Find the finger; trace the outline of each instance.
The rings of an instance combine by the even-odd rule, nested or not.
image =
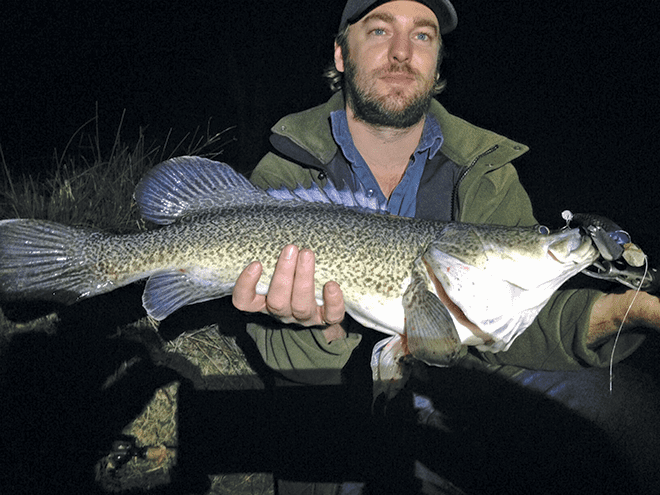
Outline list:
[[[256,294],[256,288],[262,273],[263,268],[260,262],[256,261],[249,264],[238,277],[232,293],[232,302],[235,307],[241,311],[254,312],[263,311],[265,307],[266,296]]]
[[[287,317],[291,316],[291,301],[293,286],[293,282],[295,274],[298,254],[299,251],[296,245],[287,245],[282,251],[276,265],[266,298],[266,307],[267,311],[278,317]]]
[[[330,281],[325,284],[323,291],[324,306],[323,307],[323,318],[324,322],[331,325],[342,322],[345,316],[345,307],[343,298],[343,294],[339,285],[335,281]]]
[[[321,312],[316,300],[314,274],[315,276],[315,257],[313,252],[307,248],[299,252],[296,268],[296,271],[293,286],[291,301],[292,316],[302,324],[318,324],[322,323]]]

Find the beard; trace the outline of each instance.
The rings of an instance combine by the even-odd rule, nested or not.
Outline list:
[[[405,73],[412,76],[418,81],[424,82],[423,86],[412,95],[406,96],[401,88],[384,95],[377,95],[374,83],[370,84],[365,75],[359,73],[355,64],[349,56],[345,60],[344,89],[348,100],[356,118],[364,122],[375,126],[399,129],[407,129],[418,123],[426,114],[434,95],[433,87],[435,81],[425,79],[416,73],[406,64],[393,64],[386,69],[381,69],[373,72],[374,80],[383,75],[391,73]]]

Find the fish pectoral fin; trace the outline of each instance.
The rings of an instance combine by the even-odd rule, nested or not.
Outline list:
[[[449,311],[436,295],[428,290],[427,282],[421,272],[417,268],[413,273],[412,281],[405,292],[403,298],[403,302],[405,318],[405,331],[408,349],[412,356],[430,365],[439,366],[449,366],[455,364],[459,357],[462,346],[461,341]]]
[[[147,281],[142,299],[143,305],[149,316],[159,321],[162,320],[181,307],[222,297],[231,294],[234,284],[220,284],[180,271],[170,271],[152,275]]]

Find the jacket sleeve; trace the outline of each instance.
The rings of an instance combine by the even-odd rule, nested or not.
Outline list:
[[[545,370],[577,370],[586,366],[605,367],[609,365],[614,345],[614,339],[609,339],[596,346],[586,346],[586,337],[592,305],[601,293],[591,289],[558,290],[535,320],[513,343],[507,351],[498,353],[480,353],[481,359],[491,365],[510,365],[523,368]],[[615,349],[614,362],[618,362],[633,353],[645,339],[643,335],[629,332],[621,334]]]
[[[477,353],[483,361],[490,364],[514,366],[533,369],[556,370],[572,370],[587,366],[608,366],[614,339],[608,340],[597,347],[587,347],[586,340],[591,310],[595,301],[602,293],[593,289],[558,290],[534,321],[513,343],[507,351],[496,353]],[[518,226],[530,226],[537,223],[533,215],[531,202],[519,179],[514,167],[509,164],[484,175],[484,179],[470,186],[469,197],[464,202],[465,208],[460,217],[463,221]],[[641,335],[627,333],[620,336],[616,346],[615,362],[633,353],[645,338]]]
[[[321,330],[317,328],[288,327],[275,323],[271,326],[253,323],[249,323],[247,329],[248,334],[254,341],[265,363],[290,382],[317,385],[339,384],[341,380],[341,371],[361,339],[361,334],[349,332],[347,338],[327,343]],[[265,189],[269,187],[279,188],[283,186],[294,188],[297,184],[310,185],[312,180],[318,180],[318,172],[301,167],[270,152],[258,164],[249,179],[257,186]]]

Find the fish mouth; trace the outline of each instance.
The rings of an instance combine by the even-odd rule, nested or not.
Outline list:
[[[560,263],[579,263],[589,258],[594,254],[595,250],[590,238],[582,235],[578,229],[572,229],[562,233],[555,234],[553,241],[547,248],[547,254],[553,260]]]

